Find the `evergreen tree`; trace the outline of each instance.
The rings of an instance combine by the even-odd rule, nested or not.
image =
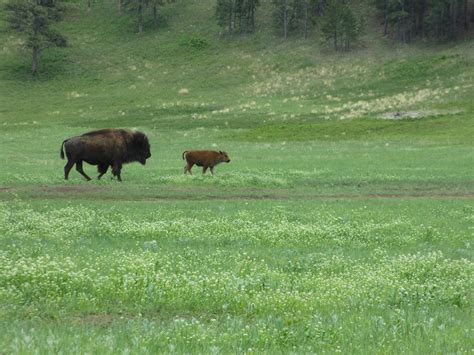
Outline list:
[[[150,4],[151,0],[122,0],[122,6],[128,9],[131,13],[135,14],[135,15],[137,19],[138,33],[143,33],[144,14],[146,10],[146,9]]]
[[[151,2],[153,13],[153,18],[155,23],[159,22],[158,21],[158,8],[163,5],[165,4],[164,0],[151,0]]]
[[[275,9],[274,13],[275,21],[277,25],[281,29],[284,39],[287,39],[290,25],[291,26],[294,19],[295,11],[295,0],[273,0],[273,4],[275,5]]]
[[[256,10],[260,4],[259,0],[217,0],[215,13],[218,23],[222,28],[226,28],[229,33],[240,32],[238,33],[251,32],[255,31],[255,16]]]
[[[126,8],[133,14],[136,16],[137,20],[138,31],[140,34],[143,33],[144,19],[145,14],[147,9],[152,7],[153,17],[156,24],[158,20],[158,9],[167,3],[171,3],[176,0],[121,0],[122,6]]]
[[[397,38],[402,42],[406,43],[410,41],[411,37],[411,30],[413,26],[413,19],[409,12],[404,9],[403,2],[400,9],[396,11],[392,11],[389,16],[389,22],[396,28],[397,34]]]
[[[174,0],[150,0],[151,8],[152,6],[153,18],[155,23],[158,23],[158,17],[159,8],[166,4],[167,3],[171,3],[176,1]]]
[[[242,16],[244,20],[243,22],[243,26],[240,27],[241,32],[253,32],[255,29],[255,16],[256,10],[260,5],[260,0],[243,0],[242,2],[241,0],[243,10],[240,15]]]
[[[315,4],[314,0],[300,0],[300,13],[302,13],[302,17],[303,27],[304,38],[308,38],[309,24],[311,20],[312,9],[313,9]]]
[[[6,9],[8,13],[7,20],[9,28],[18,32],[21,36],[25,38],[25,46],[32,51],[32,63],[31,68],[34,75],[38,69],[39,59],[42,51],[50,47],[66,47],[66,39],[58,32],[50,27],[55,23],[61,21],[64,9],[56,0],[12,0],[6,4]]]
[[[374,0],[374,4],[377,9],[382,13],[384,30],[383,32],[384,36],[388,36],[388,28],[389,20],[388,22],[390,0]]]
[[[233,33],[235,30],[235,12],[236,0],[217,0],[216,9],[215,14],[217,19],[218,25],[222,27],[227,29],[229,33]]]
[[[332,42],[335,50],[348,50],[352,44],[356,41],[360,33],[361,26],[348,2],[343,0],[329,0],[324,8],[321,31],[328,42]]]
[[[276,26],[281,32],[284,38],[287,39],[288,35],[293,32],[303,32],[305,39],[308,35],[310,21],[313,19],[313,14],[316,8],[316,0],[273,0],[274,10],[273,14]]]

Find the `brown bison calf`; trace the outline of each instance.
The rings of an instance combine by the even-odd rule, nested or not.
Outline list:
[[[183,152],[182,156],[183,160],[186,159],[187,164],[184,168],[185,175],[188,171],[191,175],[192,174],[191,170],[193,165],[202,166],[202,174],[205,174],[209,167],[211,172],[214,176],[214,167],[218,164],[222,162],[230,163],[230,159],[226,152],[220,151],[204,151],[187,151]]]
[[[124,129],[103,129],[86,133],[80,136],[73,137],[65,140],[61,145],[60,154],[62,160],[66,154],[68,161],[64,168],[65,179],[67,180],[70,171],[75,164],[76,170],[88,180],[92,179],[84,172],[82,164],[84,161],[92,165],[98,165],[98,180],[107,172],[109,165],[112,169],[112,173],[120,182],[122,165],[126,163],[138,161],[145,166],[146,160],[151,157],[149,141],[146,135],[141,132]]]

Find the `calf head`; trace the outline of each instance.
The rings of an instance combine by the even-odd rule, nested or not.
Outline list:
[[[228,152],[223,151],[219,151],[219,162],[224,162],[229,163],[230,161],[230,159],[227,153]]]

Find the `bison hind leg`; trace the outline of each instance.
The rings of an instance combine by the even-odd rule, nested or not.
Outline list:
[[[68,180],[69,173],[72,168],[74,165],[74,161],[72,161],[68,159],[68,160],[64,168],[64,172],[65,180]]]
[[[98,166],[98,170],[99,174],[97,178],[100,180],[103,175],[106,174],[107,171],[109,166],[108,164],[99,164]]]
[[[76,170],[82,175],[83,175],[84,178],[87,178],[85,179],[89,181],[92,179],[84,172],[82,164],[82,161],[78,161],[77,163],[76,161]]]

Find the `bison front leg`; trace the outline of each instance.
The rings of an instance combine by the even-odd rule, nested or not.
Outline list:
[[[82,164],[82,161],[78,161],[77,163],[76,161],[76,169],[79,173],[85,177],[87,181],[89,181],[92,179],[84,172]]]
[[[122,164],[119,162],[114,162],[112,166],[112,172],[114,176],[117,176],[118,181],[122,181],[121,176],[121,172]]]
[[[69,160],[68,161],[64,168],[64,174],[65,180],[68,180],[68,176],[70,171],[74,165],[74,162]]]

